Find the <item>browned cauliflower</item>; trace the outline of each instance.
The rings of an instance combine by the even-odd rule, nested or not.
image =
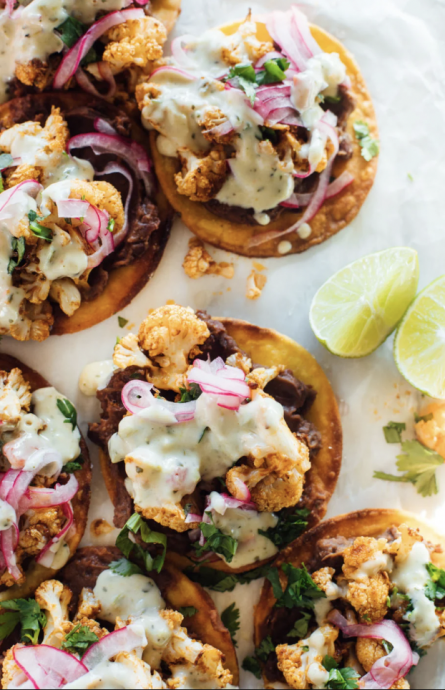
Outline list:
[[[103,60],[109,63],[115,73],[135,65],[139,67],[146,67],[148,63],[162,57],[163,52],[162,47],[166,40],[167,36],[165,28],[161,22],[153,17],[146,16],[140,19],[129,20],[122,24],[113,27],[107,31],[104,37],[107,43],[103,56]]]
[[[251,372],[252,366],[252,361],[248,356],[241,352],[237,352],[229,356],[226,361],[227,365],[241,369],[247,376]]]
[[[139,345],[139,339],[135,334],[129,333],[117,342],[114,349],[113,357],[113,361],[116,366],[122,369],[132,366],[145,367],[149,367],[151,363],[142,351]]]
[[[87,588],[83,588],[79,598],[78,607],[74,622],[79,622],[82,618],[94,619],[99,616],[101,609],[101,604],[96,598],[92,589]]]
[[[229,134],[219,135],[211,131],[214,128],[224,124],[228,121],[227,117],[220,109],[215,106],[207,106],[200,116],[197,116],[197,122],[202,129],[202,133],[205,139],[215,144],[229,144],[233,142],[236,135],[233,129]]]
[[[4,186],[6,190],[17,185],[27,180],[33,180],[40,181],[42,177],[42,169],[36,166],[23,164],[14,168],[14,167],[7,170],[4,175]]]
[[[150,379],[159,389],[168,389],[179,392],[180,388],[185,386],[186,374],[189,367],[189,362],[200,353],[199,346],[205,342],[210,334],[207,325],[197,317],[192,309],[176,305],[167,305],[153,311],[142,323],[139,330],[139,343],[141,348],[147,352],[152,364],[150,372]]]
[[[381,539],[377,540],[371,537],[359,537],[354,540],[351,546],[347,547],[344,552],[344,557],[343,574],[348,580],[353,579],[358,579],[360,576],[360,571],[363,571],[363,579],[366,579],[366,565],[371,562],[381,561],[382,565],[386,562],[382,557],[383,553],[387,546],[387,539]]]
[[[170,504],[159,507],[149,507],[143,508],[135,504],[136,510],[142,514],[146,519],[155,521],[164,526],[174,530],[177,532],[184,532],[199,527],[199,523],[185,523],[186,514],[180,502],[176,504]]]
[[[47,620],[44,630],[44,635],[42,644],[46,644],[55,647],[60,648],[65,637],[64,624],[69,621],[68,607],[72,598],[72,593],[70,589],[57,580],[47,580],[38,587],[35,593],[35,599],[41,608],[45,613]]]
[[[1,687],[5,689],[11,687],[18,687],[26,678],[20,668],[16,663],[14,659],[14,651],[24,646],[23,644],[18,644],[11,647],[6,653],[2,665],[2,670]]]
[[[19,310],[19,320],[12,324],[9,329],[0,329],[0,334],[7,333],[17,340],[21,341],[34,340],[40,342],[45,340],[49,337],[54,320],[51,305],[47,302],[36,305],[31,303],[25,299],[21,304]]]
[[[34,556],[38,554],[46,544],[48,540],[60,532],[65,521],[65,517],[60,507],[56,507],[34,510],[28,517],[24,528],[20,532],[19,542],[17,550],[17,558],[20,563],[26,556]]]
[[[270,368],[266,368],[260,367],[253,370],[249,373],[246,378],[246,382],[253,388],[258,388],[264,390],[268,383],[269,383],[282,373],[287,368],[283,365],[278,365]]]
[[[369,672],[373,665],[381,658],[387,655],[381,642],[374,639],[358,638],[356,644],[356,652],[358,660],[366,672]]]
[[[53,77],[53,73],[48,64],[37,58],[35,58],[27,63],[16,63],[15,75],[19,81],[28,86],[32,86],[40,91],[44,90],[48,86]]]
[[[222,276],[229,279],[233,278],[234,274],[234,265],[226,262],[217,263],[206,250],[202,242],[197,238],[193,238],[189,240],[189,249],[187,254],[184,259],[183,266],[185,272],[191,279],[197,279],[205,275],[212,274]]]
[[[215,197],[222,188],[227,177],[227,168],[224,150],[221,146],[217,146],[206,155],[200,158],[188,149],[182,148],[178,149],[178,154],[183,166],[182,172],[176,173],[175,178],[178,192],[182,195],[189,197],[193,201],[206,202]]]
[[[388,557],[383,552],[387,545],[386,539],[377,540],[369,537],[359,537],[344,551],[344,559],[343,572],[348,584],[348,589],[346,597],[358,614],[363,622],[376,622],[381,620],[386,616],[388,608],[388,599],[391,583],[388,574],[385,569],[389,563]]]
[[[81,293],[71,278],[61,278],[52,282],[49,293],[52,300],[58,303],[62,311],[68,316],[72,316],[81,305]]]
[[[327,682],[328,674],[321,663],[326,655],[335,657],[335,642],[338,638],[339,630],[328,624],[322,626],[316,630],[307,639],[303,640],[294,645],[280,644],[276,649],[279,669],[283,674],[290,688],[303,689],[321,686],[310,681],[314,673],[318,679],[325,674]]]
[[[234,65],[249,61],[256,63],[261,57],[274,50],[272,42],[263,42],[259,41],[256,36],[257,32],[256,22],[251,21],[251,13],[249,12],[247,19],[239,28],[237,33],[230,37],[229,45],[222,50],[222,57],[225,62],[230,65]]]
[[[138,84],[135,91],[135,95],[139,109],[142,111],[145,107],[149,105],[153,99],[157,98],[161,93],[161,89],[157,85],[152,83],[143,82]]]
[[[17,424],[21,417],[22,413],[29,411],[31,400],[31,388],[29,382],[25,380],[20,369],[14,367],[10,372],[0,371],[0,420],[2,424],[13,425]]]

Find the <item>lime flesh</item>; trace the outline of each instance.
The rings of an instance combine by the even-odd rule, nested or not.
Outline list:
[[[393,331],[403,316],[416,295],[419,273],[417,252],[411,248],[397,247],[366,256],[343,268],[328,280],[318,291],[313,300],[310,311],[310,323],[316,337],[329,351],[341,357],[356,358],[365,356],[373,352]]]

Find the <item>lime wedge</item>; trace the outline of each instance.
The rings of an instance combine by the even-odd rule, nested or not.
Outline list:
[[[375,350],[393,331],[416,295],[419,273],[417,252],[411,248],[397,247],[366,256],[345,267],[329,279],[318,291],[313,300],[310,311],[310,323],[316,337],[329,351],[341,357],[356,358],[366,356]]]
[[[422,291],[415,300],[406,314],[398,329],[394,346],[394,353],[396,364],[401,374],[416,388],[434,398],[445,399],[445,275],[433,282]]]

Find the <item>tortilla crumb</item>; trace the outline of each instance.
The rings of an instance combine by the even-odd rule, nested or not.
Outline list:
[[[264,275],[254,270],[253,269],[247,280],[247,286],[246,297],[251,300],[255,300],[260,297],[265,286],[267,282],[267,277]]]
[[[91,523],[90,530],[93,536],[98,537],[108,534],[112,532],[114,528],[105,520],[100,518],[95,520]]]
[[[218,275],[228,279],[234,278],[234,268],[233,264],[225,262],[217,263],[206,250],[202,242],[197,238],[193,238],[189,240],[189,249],[184,259],[183,266],[185,272],[191,279],[197,279],[205,275]]]

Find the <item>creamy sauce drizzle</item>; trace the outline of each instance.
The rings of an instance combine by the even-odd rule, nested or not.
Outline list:
[[[49,446],[57,450],[63,459],[64,464],[78,457],[80,453],[80,433],[77,426],[73,429],[71,423],[65,423],[66,419],[57,406],[57,399],[65,400],[65,396],[62,396],[54,387],[49,387],[36,390],[33,394],[32,399],[32,403],[35,415],[44,422],[46,428],[38,433],[40,437],[48,442]]]
[[[85,366],[79,379],[79,387],[82,393],[87,396],[95,396],[98,390],[101,390],[107,386],[116,368],[112,359],[90,363]]]

